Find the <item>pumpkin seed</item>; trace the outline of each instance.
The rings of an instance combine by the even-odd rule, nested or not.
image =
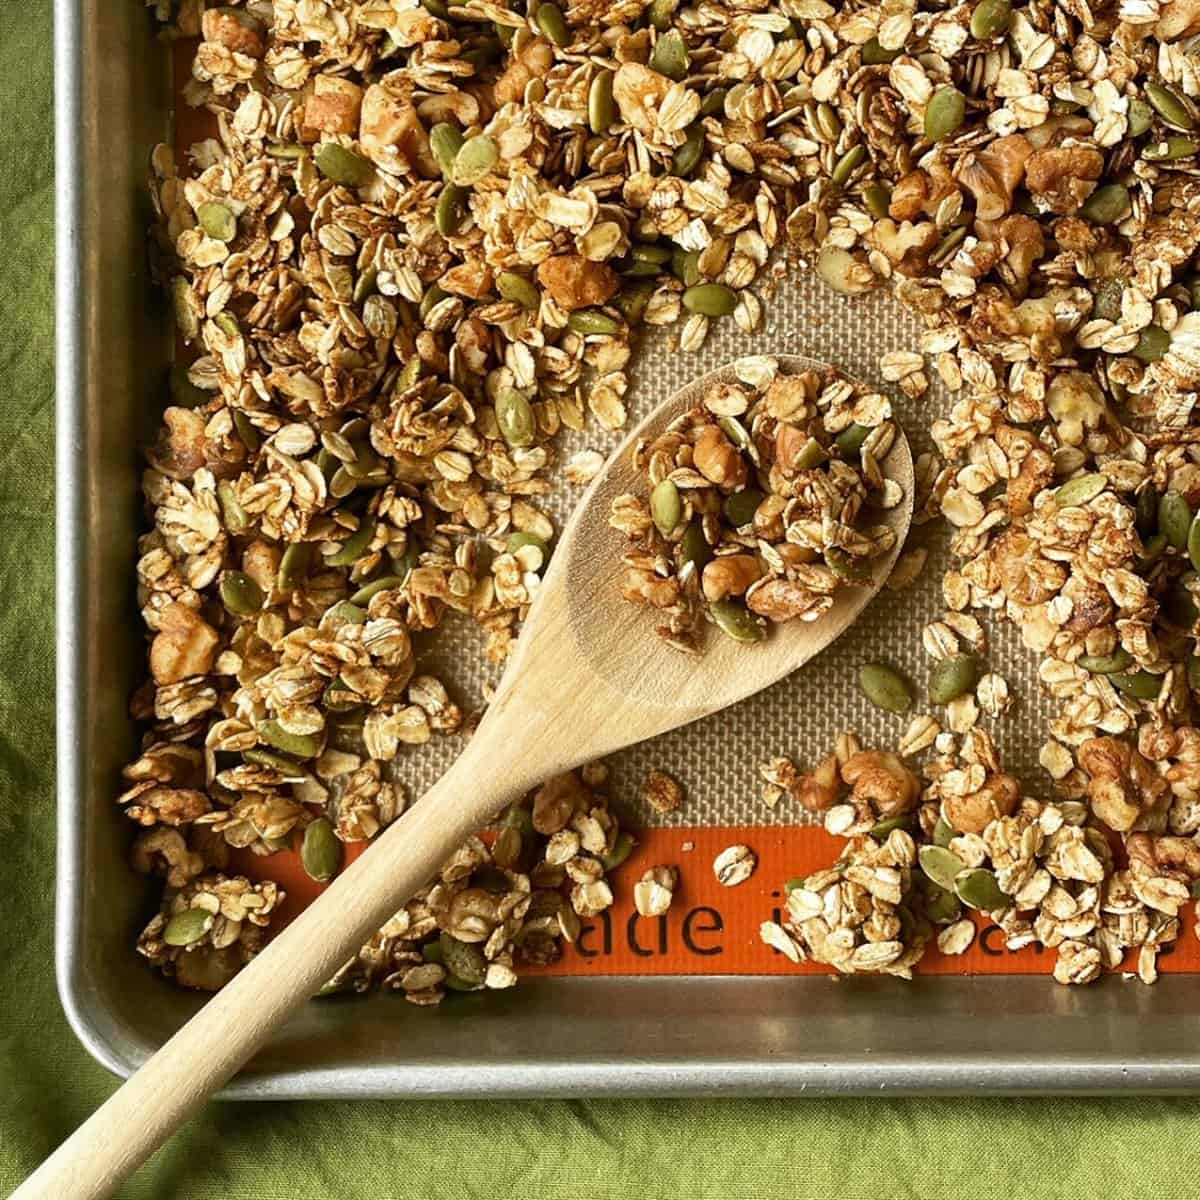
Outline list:
[[[663,266],[670,262],[672,257],[672,247],[653,243],[642,242],[633,244],[631,248],[631,256],[635,261],[644,262],[658,266]]]
[[[341,601],[326,610],[325,617],[344,623],[359,625],[365,623],[367,616],[365,611],[360,607],[348,601]]]
[[[180,334],[189,341],[195,338],[199,331],[199,322],[191,302],[193,293],[187,278],[178,275],[171,281],[171,292],[175,322]]]
[[[231,533],[241,533],[250,527],[250,518],[238,500],[232,484],[228,481],[221,481],[217,488],[217,496],[225,526]]]
[[[1132,656],[1124,647],[1119,647],[1110,654],[1106,655],[1084,655],[1077,659],[1077,665],[1091,673],[1107,675],[1123,672],[1133,661]]]
[[[733,313],[737,305],[736,293],[725,285],[714,283],[703,283],[687,288],[682,296],[683,306],[690,311],[712,317],[726,316]]]
[[[1097,288],[1094,296],[1093,315],[1099,318],[1115,322],[1120,321],[1122,298],[1129,281],[1121,276],[1110,276],[1103,280]]]
[[[973,654],[959,654],[937,661],[931,671],[929,685],[929,698],[932,704],[946,704],[974,689],[979,677],[979,663]]]
[[[944,265],[952,256],[954,252],[965,240],[969,231],[967,226],[960,225],[949,232],[938,244],[930,256],[930,261],[937,265]]]
[[[504,388],[496,399],[495,408],[496,420],[502,436],[510,447],[519,448],[531,445],[536,434],[536,422],[532,407],[524,394],[514,388]]]
[[[1169,545],[1165,534],[1157,533],[1145,540],[1142,555],[1138,557],[1135,563],[1135,570],[1140,574],[1145,574],[1162,556]]]
[[[884,663],[868,663],[859,670],[859,681],[861,689],[868,699],[877,707],[896,714],[907,713],[913,704],[913,693],[910,684],[900,673]]]
[[[845,152],[835,165],[830,174],[830,181],[838,187],[844,186],[852,174],[864,161],[867,157],[867,150],[864,144],[859,143]]]
[[[288,545],[282,554],[277,574],[276,588],[280,591],[290,591],[300,586],[307,573],[311,558],[311,545],[307,543],[293,543]]]
[[[1078,476],[1061,485],[1055,492],[1055,500],[1060,508],[1082,506],[1101,494],[1107,486],[1107,477],[1102,473],[1094,472]]]
[[[548,560],[549,550],[547,542],[537,535],[526,531],[516,531],[509,535],[506,544],[506,553],[514,554],[527,546],[535,546],[542,552],[543,564]]]
[[[759,489],[747,488],[731,494],[723,502],[723,513],[732,526],[739,529],[750,524],[758,507],[765,497]]]
[[[802,471],[815,469],[829,457],[824,447],[817,438],[811,436],[795,457],[794,462],[796,469]]]
[[[924,132],[927,139],[934,144],[956,133],[965,120],[966,107],[965,96],[954,87],[948,85],[940,88],[933,94],[926,108],[924,119]]]
[[[468,191],[454,183],[445,183],[435,209],[435,224],[438,231],[444,236],[452,236],[458,232],[465,222],[468,209]]]
[[[939,815],[932,836],[933,844],[940,847],[948,847],[951,841],[956,835],[956,831],[944,818]]]
[[[741,605],[729,600],[723,600],[710,603],[708,610],[714,622],[722,632],[735,641],[746,643],[760,642],[765,638],[766,632],[763,626]]]
[[[676,528],[683,516],[683,501],[677,486],[668,476],[660,481],[651,492],[650,505],[652,518],[660,533],[667,537]]]
[[[660,33],[664,33],[671,28],[673,18],[678,6],[678,0],[652,0],[647,10],[647,17],[650,25]]]
[[[983,868],[975,868],[963,872],[956,881],[954,890],[959,899],[970,908],[982,911],[991,912],[1008,907],[1011,903],[1011,898],[1002,891],[993,872]]]
[[[688,289],[697,284],[700,277],[698,265],[700,252],[694,251],[689,252],[677,247],[673,252],[671,262],[673,273]]]
[[[926,876],[940,887],[950,891],[954,891],[956,878],[966,869],[966,864],[956,855],[948,849],[937,845],[928,845],[920,848],[918,855],[919,865]]]
[[[540,305],[540,294],[536,286],[527,277],[511,271],[501,271],[496,277],[496,289],[501,298],[507,301],[517,303],[529,311],[536,311]]]
[[[1135,504],[1135,523],[1138,533],[1144,539],[1154,534],[1157,530],[1158,522],[1159,494],[1153,487],[1147,486],[1138,493]]]
[[[499,158],[499,152],[496,142],[489,136],[481,134],[465,140],[454,160],[451,178],[453,184],[461,188],[470,187],[484,179],[492,170]]]
[[[325,558],[325,564],[329,566],[350,566],[365,554],[375,534],[376,522],[372,517],[361,521],[359,526],[340,546],[336,552]]]
[[[1174,161],[1193,156],[1200,148],[1200,142],[1181,135],[1173,135],[1159,141],[1150,143],[1143,148],[1142,158],[1152,161]]]
[[[506,49],[510,48],[513,42],[516,32],[514,28],[510,26],[494,23],[494,28],[498,39],[502,47]]]
[[[543,3],[538,7],[534,20],[539,30],[557,47],[567,46],[571,40],[571,33],[569,29],[562,10],[552,3]]]
[[[1079,215],[1093,224],[1102,225],[1113,224],[1127,216],[1131,210],[1130,192],[1126,187],[1115,183],[1101,186],[1091,193],[1079,210]]]
[[[1127,117],[1129,137],[1138,137],[1145,133],[1150,127],[1153,121],[1153,111],[1147,103],[1139,99],[1134,99],[1129,102]]]
[[[241,409],[234,409],[232,418],[235,429],[241,441],[253,453],[261,447],[261,439],[256,428],[250,420],[247,414]]]
[[[731,416],[718,418],[718,425],[738,450],[745,451],[751,446],[751,440],[749,433],[738,419]]]
[[[298,761],[288,756],[261,748],[252,748],[243,753],[243,761],[256,765],[267,767],[275,770],[287,778],[292,778],[305,775],[304,769]]]
[[[334,831],[331,823],[327,818],[321,817],[309,823],[304,832],[301,851],[301,861],[305,871],[311,878],[319,882],[326,882],[333,878],[340,868],[342,859],[342,846]]]
[[[213,923],[215,915],[199,907],[186,909],[172,916],[167,923],[163,932],[163,941],[168,945],[179,947],[193,944],[205,935]]]
[[[657,38],[648,64],[651,69],[675,81],[680,81],[686,77],[689,65],[689,55],[683,37],[677,30],[669,29]]]
[[[448,6],[441,0],[420,0],[421,5],[427,12],[441,20],[448,21],[450,19]]]
[[[1007,33],[1012,20],[1012,6],[1010,0],[981,0],[972,13],[969,26],[972,37],[983,40],[990,39]]]
[[[226,205],[216,202],[208,202],[200,205],[196,213],[201,227],[208,236],[223,243],[231,242],[235,238],[237,231],[237,220],[233,212]]]
[[[930,883],[925,906],[925,916],[935,924],[946,925],[958,920],[961,915],[961,906],[954,892]]]
[[[1107,676],[1110,682],[1123,694],[1142,700],[1153,700],[1157,698],[1161,689],[1163,677],[1146,671],[1140,671],[1132,674],[1114,673]]]
[[[1187,542],[1187,551],[1193,566],[1200,571],[1200,516],[1199,514],[1190,527]]]
[[[1187,546],[1190,531],[1194,515],[1185,497],[1177,492],[1170,491],[1161,497],[1158,507],[1158,528],[1166,537],[1170,545],[1177,550],[1184,550]]]
[[[222,602],[228,611],[238,616],[249,616],[258,613],[262,608],[265,598],[263,590],[255,580],[243,572],[234,570],[226,570],[222,576],[219,589]]]
[[[1186,671],[1186,675],[1189,687],[1195,691],[1200,691],[1200,655],[1193,654],[1187,661]]]
[[[635,326],[641,321],[654,290],[654,284],[647,281],[637,281],[627,286],[611,301],[629,325]]]
[[[1148,364],[1158,361],[1164,357],[1170,347],[1171,335],[1159,325],[1149,325],[1142,329],[1139,335],[1138,342],[1130,353],[1144,363]]]
[[[189,409],[197,408],[207,403],[210,395],[192,383],[188,375],[188,368],[181,363],[175,363],[170,368],[168,374],[168,383],[172,404]]]
[[[617,119],[617,111],[613,96],[614,73],[603,69],[594,76],[589,88],[588,105],[589,127],[594,134],[602,134],[607,132]]]
[[[456,158],[464,143],[464,138],[460,130],[455,125],[445,122],[439,122],[432,127],[429,134],[430,149],[440,168],[444,179],[450,180]]]
[[[1150,81],[1145,86],[1146,97],[1151,106],[1166,123],[1184,131],[1192,130],[1196,123],[1194,114],[1186,100],[1171,87],[1156,81]]]
[[[321,738],[315,734],[294,734],[287,731],[274,719],[268,719],[259,723],[255,730],[263,741],[286,754],[301,760],[315,757],[321,749]]]
[[[916,820],[916,814],[910,812],[884,819],[878,822],[868,831],[870,835],[880,841],[886,840],[889,834],[896,829],[914,827]]]
[[[382,576],[365,585],[349,597],[349,602],[356,606],[365,608],[373,597],[381,592],[401,587],[407,579],[407,572],[403,574],[391,574]]]
[[[601,861],[606,871],[611,871],[627,860],[634,846],[634,841],[631,835],[626,831],[620,831],[611,849],[601,856]]]
[[[567,321],[568,328],[582,335],[614,335],[620,330],[620,323],[610,316],[597,309],[578,309],[570,314]]]
[[[309,151],[304,147],[297,144],[287,143],[270,143],[266,151],[269,156],[286,161],[296,161],[309,157]]]
[[[824,561],[831,571],[840,578],[853,582],[860,582],[870,577],[871,572],[870,565],[866,560],[854,558],[838,547],[829,547],[823,552]]]
[[[355,284],[353,296],[355,304],[361,304],[372,295],[377,294],[378,268],[374,267],[368,267],[361,274]]]
[[[901,48],[890,50],[882,47],[877,37],[873,37],[863,45],[861,53],[861,60],[864,65],[879,65],[890,64],[903,52]]]
[[[848,458],[858,454],[870,433],[872,428],[857,423],[853,423],[836,436],[834,444],[843,457]]]
[[[688,128],[684,142],[673,153],[670,173],[674,176],[682,178],[689,176],[698,164],[706,146],[705,132],[701,124],[697,122]]]
[[[487,959],[479,946],[459,940],[443,930],[439,937],[443,963],[450,972],[460,980],[472,986],[477,986],[483,983],[487,972]]]
[[[875,184],[864,189],[863,194],[864,206],[870,215],[878,219],[888,218],[891,194],[889,189],[881,185]]]
[[[1193,595],[1184,582],[1189,576],[1194,577],[1194,573],[1189,573],[1167,592],[1160,602],[1160,615],[1179,629],[1190,630],[1195,623],[1200,612],[1197,608]]]
[[[375,169],[370,161],[338,143],[324,143],[316,152],[314,158],[315,164],[322,175],[340,185],[353,188],[360,188],[371,182],[375,175]]]
[[[423,323],[431,310],[443,300],[449,297],[449,293],[436,284],[432,284],[425,292],[418,308],[418,314]],[[454,185],[446,185],[448,189]]]
[[[424,961],[441,964],[445,961],[440,941],[429,942],[422,946],[421,950]]]
[[[696,572],[700,572],[713,556],[712,549],[704,535],[702,523],[699,519],[694,519],[689,524],[681,540],[680,547],[681,564],[692,563]]]
[[[726,99],[728,95],[728,88],[718,87],[706,94],[701,102],[700,116],[711,116],[723,114]]]

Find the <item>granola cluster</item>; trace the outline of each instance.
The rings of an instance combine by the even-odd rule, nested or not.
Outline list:
[[[659,634],[675,649],[694,652],[701,646],[706,617],[733,639],[748,642],[765,637],[765,622],[814,621],[829,609],[839,586],[868,578],[872,559],[894,547],[896,534],[888,526],[863,524],[871,511],[893,507],[904,498],[900,484],[884,476],[880,466],[896,436],[888,399],[832,371],[782,372],[773,357],[738,359],[729,378],[710,381],[699,404],[671,422],[659,436],[634,448],[634,465],[645,478],[647,495],[623,494],[613,501],[610,523],[628,537],[635,547],[623,556],[622,596],[656,610]]]

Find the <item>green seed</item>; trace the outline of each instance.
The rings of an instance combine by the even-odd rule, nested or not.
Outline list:
[[[689,524],[681,540],[680,547],[680,565],[692,563],[696,572],[700,572],[713,556],[712,549],[704,535],[702,522],[698,519],[694,519]]]
[[[597,309],[580,309],[572,312],[567,319],[567,327],[573,331],[582,335],[614,335],[620,330],[620,324],[612,317]]]
[[[817,438],[811,436],[794,459],[794,463],[796,470],[805,471],[814,469],[821,465],[828,457],[827,451]]]
[[[891,197],[891,193],[889,189],[881,185],[875,184],[864,189],[863,194],[864,205],[871,216],[882,220],[888,216]]]
[[[1129,136],[1134,137],[1142,136],[1151,126],[1153,121],[1153,111],[1147,103],[1138,99],[1134,99],[1129,102],[1127,116]]]
[[[1152,107],[1166,123],[1184,131],[1192,130],[1196,123],[1194,114],[1186,100],[1173,89],[1161,83],[1152,81],[1145,85],[1146,97]]]
[[[844,186],[852,174],[867,158],[867,147],[861,143],[852,147],[844,153],[835,165],[830,174],[831,182],[837,186]]]
[[[730,416],[718,418],[718,425],[738,450],[745,451],[751,446],[751,439],[747,430],[737,418]]]
[[[421,949],[424,961],[441,964],[445,961],[440,941],[426,943]]]
[[[260,748],[253,748],[243,752],[243,758],[245,762],[275,770],[286,778],[293,778],[305,775],[304,769],[299,762],[289,756]]]
[[[685,140],[673,153],[670,171],[671,175],[682,178],[689,176],[697,166],[703,154],[706,144],[705,132],[701,124],[697,122],[688,129]]]
[[[375,175],[375,169],[370,161],[336,143],[325,143],[316,152],[314,159],[315,164],[322,175],[336,183],[350,188],[360,188],[371,182]]]
[[[1135,570],[1140,574],[1145,574],[1162,556],[1169,545],[1165,534],[1157,533],[1144,540],[1143,554],[1135,561]]]
[[[689,252],[676,247],[672,254],[671,265],[673,274],[688,288],[697,285],[700,277],[698,265],[699,259],[699,252],[693,251]]]
[[[426,320],[430,312],[442,301],[449,297],[449,293],[436,284],[432,284],[425,292],[418,308],[418,314],[423,323]],[[448,190],[453,185],[447,185]]]
[[[358,606],[348,601],[341,601],[326,610],[325,617],[343,623],[359,625],[364,624],[367,618],[366,612]]]
[[[871,427],[853,423],[838,434],[834,444],[843,457],[848,458],[858,454],[871,432]]]
[[[213,319],[218,328],[229,337],[233,338],[240,334],[240,328],[235,316],[227,311],[221,311]]]
[[[358,527],[340,546],[336,552],[325,558],[325,565],[330,566],[350,566],[365,554],[374,536],[376,525],[374,518],[363,519]]]
[[[902,49],[886,50],[882,47],[877,37],[873,37],[863,45],[861,53],[861,60],[864,65],[879,65],[890,64],[902,53]]]
[[[1158,522],[1159,495],[1152,486],[1146,486],[1137,495],[1135,507],[1135,524],[1138,532],[1144,539],[1157,532]]]
[[[198,408],[206,404],[210,395],[192,383],[188,376],[188,368],[181,363],[173,363],[168,372],[168,386],[172,403],[176,406],[191,409]]]
[[[841,578],[851,582],[861,582],[869,578],[871,572],[869,563],[864,559],[852,557],[843,550],[837,547],[828,547],[823,554],[825,563],[834,574]]]
[[[1194,691],[1200,691],[1200,655],[1194,655],[1188,658],[1186,669],[1186,675],[1189,687]]]
[[[395,574],[382,576],[370,582],[349,597],[349,602],[356,606],[365,608],[373,597],[382,592],[401,587],[407,579],[407,572],[403,575]]]
[[[246,413],[239,409],[234,409],[232,418],[236,432],[243,443],[252,453],[260,449],[261,441],[258,432]]]
[[[286,161],[297,161],[309,157],[309,151],[304,147],[297,144],[285,143],[270,143],[267,148],[267,154],[271,157]]]
[[[514,388],[505,388],[497,397],[495,405],[496,420],[501,434],[507,444],[514,448],[526,447],[532,444],[536,431],[536,422],[532,407],[524,394]]]
[[[228,481],[222,481],[218,484],[217,495],[224,524],[229,531],[236,534],[241,533],[250,527],[250,518],[238,500],[232,484]]]
[[[1093,316],[1115,322],[1120,321],[1122,298],[1129,281],[1123,276],[1110,276],[1102,281],[1097,288],[1094,297]]]
[[[543,567],[548,560],[549,556],[549,549],[546,541],[533,533],[525,531],[516,531],[509,535],[506,544],[506,553],[513,554],[528,546],[536,546],[541,553]]]
[[[664,33],[671,28],[673,18],[678,6],[678,0],[652,0],[647,11],[647,17],[650,25],[660,33]]]
[[[975,868],[963,872],[956,881],[954,890],[961,901],[969,907],[981,911],[991,912],[1008,907],[1012,899],[1001,890],[994,873],[983,868]]]
[[[468,210],[468,191],[454,183],[445,183],[435,209],[435,224],[438,231],[444,236],[452,236],[457,233],[465,222]]]
[[[265,598],[263,590],[253,578],[241,571],[229,570],[223,573],[219,589],[221,600],[228,611],[237,616],[252,616],[261,610]]]
[[[842,121],[832,106],[826,102],[822,102],[816,106],[814,121],[818,134],[831,143],[836,142],[842,133],[843,127]]]
[[[884,663],[868,663],[859,670],[859,681],[861,689],[868,699],[877,707],[889,712],[900,714],[907,713],[913,704],[912,688],[906,679],[894,669]]]
[[[952,86],[947,85],[937,90],[931,98],[926,108],[924,119],[924,130],[926,138],[931,142],[938,142],[954,134],[962,125],[965,119],[966,105],[964,95]]]
[[[224,243],[232,242],[237,232],[237,220],[233,212],[226,205],[215,202],[208,202],[200,205],[196,213],[200,224],[207,236]]]
[[[487,960],[482,950],[476,945],[459,940],[443,930],[439,938],[443,962],[449,972],[465,983],[475,987],[483,983],[487,972]]]
[[[1099,496],[1107,486],[1107,478],[1103,473],[1095,472],[1075,477],[1062,485],[1055,491],[1055,499],[1058,506],[1062,508],[1084,505]]]
[[[727,316],[733,313],[737,304],[737,297],[733,290],[723,285],[714,283],[692,285],[683,293],[682,300],[685,308],[692,312],[699,313],[711,317]]]
[[[753,522],[754,515],[764,498],[764,494],[759,489],[747,488],[727,496],[723,504],[723,513],[731,525],[737,530]]]
[[[279,591],[290,591],[300,586],[307,573],[311,558],[311,545],[307,543],[291,543],[283,552],[278,570],[276,585]]]
[[[959,919],[961,915],[961,906],[957,897],[952,891],[930,883],[925,908],[925,916],[935,924],[945,925],[950,924]]]
[[[974,689],[978,680],[979,670],[978,660],[972,654],[959,654],[937,661],[931,671],[929,685],[929,697],[932,704],[946,704]]]
[[[1076,661],[1079,666],[1090,673],[1107,675],[1124,672],[1133,660],[1131,654],[1122,647],[1118,647],[1114,652],[1108,655],[1083,655]]]
[[[322,817],[313,821],[305,828],[301,851],[301,859],[305,872],[313,879],[319,882],[326,882],[333,878],[340,868],[342,859],[342,847],[329,820]]]
[[[168,945],[179,947],[190,945],[203,937],[213,923],[214,915],[203,908],[189,908],[172,916],[166,925],[163,934],[163,941]]]
[[[746,643],[760,642],[767,636],[763,626],[741,605],[729,600],[712,602],[707,608],[714,622],[722,632],[735,641]]]
[[[726,99],[728,95],[728,88],[718,87],[706,94],[701,102],[700,116],[713,116],[723,114]]]
[[[1173,135],[1164,139],[1147,144],[1142,151],[1143,158],[1150,161],[1174,161],[1193,156],[1200,148],[1200,142],[1181,135]]]
[[[1160,601],[1160,615],[1177,628],[1184,630],[1191,630],[1200,614],[1191,590],[1183,582],[1190,576],[1184,576]],[[1195,573],[1189,573],[1193,578]]]
[[[958,226],[950,231],[938,244],[930,256],[930,261],[937,265],[942,265],[949,260],[953,253],[965,240],[969,231],[966,226]]]
[[[689,65],[689,55],[683,37],[677,30],[670,29],[657,38],[648,64],[651,69],[672,80],[679,81],[686,77]]]
[[[970,31],[973,37],[983,40],[989,39],[1006,34],[1010,26],[1012,17],[1012,6],[1010,0],[981,0],[972,13],[970,21]]]
[[[654,243],[634,243],[631,248],[630,255],[634,261],[647,263],[659,267],[664,266],[671,261],[673,251],[671,247]]]
[[[421,5],[432,15],[442,20],[447,21],[450,19],[448,6],[441,0],[420,0]]]
[[[956,855],[948,849],[935,845],[928,845],[920,848],[918,854],[919,864],[925,875],[940,887],[953,892],[956,878],[966,869],[966,864]]]
[[[589,88],[588,105],[589,127],[594,134],[605,134],[617,120],[617,112],[613,96],[614,73],[603,69],[593,78]]]
[[[171,281],[171,292],[175,322],[184,339],[190,341],[199,333],[199,322],[192,302],[193,292],[186,278],[179,276]]]
[[[626,286],[612,301],[613,306],[617,308],[630,326],[636,326],[641,320],[654,290],[654,284],[647,281],[638,281]]]
[[[1116,673],[1106,676],[1117,690],[1129,696],[1142,700],[1153,700],[1157,698],[1161,689],[1163,677],[1146,671],[1140,671],[1134,674]]]
[[[1188,554],[1194,568],[1200,571],[1200,514],[1190,526],[1187,544]]]
[[[807,884],[807,876],[802,877],[791,877],[785,880],[783,887],[785,892],[789,893],[793,891],[804,889]]]
[[[452,183],[461,188],[471,187],[485,178],[498,161],[499,151],[495,142],[490,136],[480,134],[467,139],[460,148],[454,160],[451,176]]]
[[[449,180],[458,154],[464,143],[463,135],[456,126],[446,122],[439,122],[432,127],[429,134],[430,149],[440,168],[444,179]]]
[[[361,274],[355,284],[353,295],[353,299],[356,304],[361,304],[372,295],[377,292],[378,268],[368,267]]]
[[[556,5],[549,3],[541,3],[535,15],[535,22],[540,31],[557,47],[567,46],[571,40],[571,34],[563,13]]]
[[[932,835],[933,844],[940,847],[948,847],[951,841],[956,835],[956,831],[943,817],[939,816]]]
[[[626,831],[620,831],[611,849],[601,857],[601,861],[606,871],[614,870],[627,860],[634,846],[634,841],[631,835]]]
[[[1137,344],[1130,353],[1144,363],[1149,364],[1161,360],[1169,349],[1171,342],[1171,335],[1159,325],[1150,325],[1141,330]]]
[[[682,519],[684,508],[682,498],[676,484],[668,477],[660,481],[652,491],[650,499],[651,515],[658,530],[664,536],[669,536]]]
[[[267,718],[258,725],[256,731],[263,741],[286,754],[302,760],[315,757],[321,749],[321,738],[315,734],[294,734],[284,730],[277,720]]]
[[[915,813],[910,812],[884,819],[878,822],[868,831],[870,835],[880,841],[884,841],[895,829],[904,828],[910,828],[915,824],[916,818]]]
[[[540,294],[537,288],[528,278],[515,272],[501,271],[496,278],[497,292],[504,300],[517,303],[529,311],[536,311],[540,304]]]
[[[1194,514],[1186,498],[1178,492],[1169,491],[1160,499],[1158,507],[1158,528],[1165,536],[1172,547],[1181,551],[1186,549]]]
[[[1093,224],[1106,225],[1115,223],[1129,214],[1131,207],[1129,189],[1119,184],[1108,184],[1095,189],[1079,210],[1079,215]]]

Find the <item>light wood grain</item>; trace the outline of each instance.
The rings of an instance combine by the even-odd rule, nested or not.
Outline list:
[[[467,748],[445,776],[391,827],[304,912],[179,1031],[14,1193],[14,1200],[90,1200],[107,1196],[243,1065],[297,1007],[304,1003],[437,869],[453,850],[508,803],[546,777],[721,709],[771,684],[806,662],[851,624],[893,567],[912,517],[913,465],[906,440],[899,435],[883,467],[905,490],[905,501],[884,515],[897,534],[896,548],[876,564],[870,585],[843,589],[821,620],[773,627],[769,639],[757,645],[739,645],[713,632],[703,657],[673,651],[653,633],[653,615],[621,600],[614,585],[623,541],[606,520],[613,496],[642,489],[631,462],[631,446],[688,407],[719,371],[682,390],[656,409],[629,437],[589,489],[568,523],[494,700]],[[805,358],[784,357],[787,371],[822,366]]]

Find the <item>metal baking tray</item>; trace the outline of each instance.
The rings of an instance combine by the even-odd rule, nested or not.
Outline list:
[[[1111,978],[1086,989],[1064,989],[1044,977],[920,978],[912,984],[880,979],[681,977],[524,980],[514,992],[462,997],[435,1010],[417,1009],[387,996],[310,1003],[223,1092],[229,1098],[337,1097],[983,1093],[1173,1092],[1200,1086],[1200,976],[1173,975],[1148,988]],[[169,317],[146,277],[144,179],[149,149],[170,133],[168,58],[138,0],[56,0],[58,204],[57,324],[58,586],[58,790],[57,971],[60,997],[75,1032],[94,1057],[118,1075],[134,1071],[201,1003],[152,975],[130,949],[152,900],[125,863],[129,834],[114,817],[112,798],[120,767],[135,744],[126,703],[143,667],[143,648],[131,597],[141,446],[156,429],[170,344]]]

